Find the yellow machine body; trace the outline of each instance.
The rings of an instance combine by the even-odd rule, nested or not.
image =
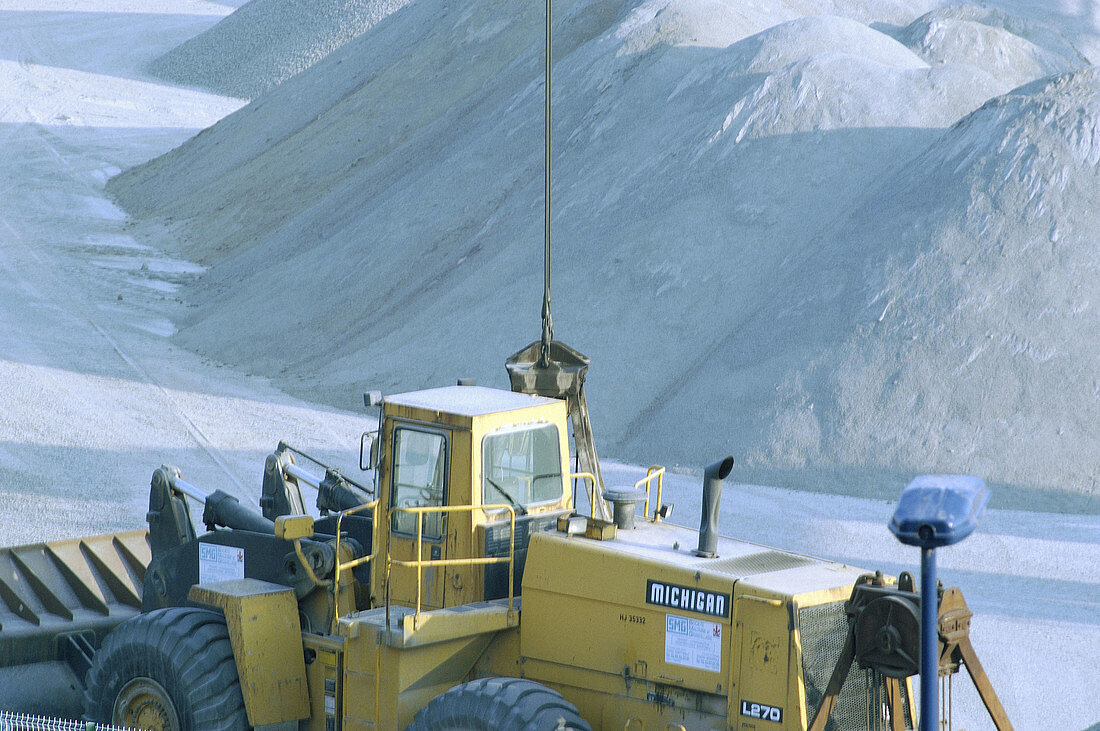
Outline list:
[[[341,610],[332,632],[323,634],[286,630],[276,648],[261,647],[264,633],[286,619],[289,592],[269,594],[264,586],[195,587],[192,598],[226,612],[249,709],[270,708],[256,723],[300,722],[302,729],[403,729],[428,702],[450,688],[479,677],[516,677],[534,680],[561,693],[595,729],[806,729],[820,702],[848,627],[843,606],[863,570],[722,537],[715,558],[696,556],[697,532],[659,520],[657,495],[629,531],[572,512],[566,407],[563,401],[476,387],[452,387],[387,397],[381,423],[369,606],[349,610],[346,587],[334,602]],[[490,472],[517,457],[486,454],[495,438],[541,430],[545,445],[553,443],[553,488],[542,487],[544,500],[520,500],[499,494]],[[488,546],[516,546],[516,515],[525,516],[523,587],[488,598],[487,561],[510,564],[507,557],[489,557]],[[279,518],[276,533],[287,538],[309,537],[312,528],[296,518]],[[292,643],[305,647],[306,665],[271,663]],[[533,495],[532,484],[506,487]]]
[[[805,729],[807,709],[799,635],[800,609],[826,606],[843,621],[843,605],[861,571],[855,569],[737,541],[721,539],[717,558],[699,558],[689,548],[695,532],[665,523],[645,521],[607,541],[549,533],[534,538],[525,574],[519,660],[525,676],[552,686],[577,705],[583,716],[599,728],[768,728]]]
[[[421,611],[394,605],[353,613],[341,619],[331,642],[336,659],[328,664],[341,669],[337,729],[405,728],[418,710],[441,692],[478,676],[526,677],[561,692],[596,729],[805,729],[820,700],[847,629],[843,606],[862,570],[729,539],[720,539],[719,557],[703,560],[684,547],[695,531],[661,522],[639,521],[638,528],[601,540],[554,531],[532,535],[522,590],[522,610],[510,612],[507,600],[477,602],[460,607]],[[316,716],[308,728],[324,729]],[[812,657],[805,659],[803,649],[808,640]]]
[[[249,721],[253,727],[307,718],[310,712],[300,625],[294,592],[285,587],[253,579],[241,579],[191,587],[190,599],[199,604],[219,609],[224,613],[233,649]]]

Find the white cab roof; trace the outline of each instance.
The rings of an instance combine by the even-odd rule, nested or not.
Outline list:
[[[385,397],[386,403],[436,411],[470,417],[515,410],[541,405],[555,403],[555,399],[478,386],[451,386],[392,395]]]

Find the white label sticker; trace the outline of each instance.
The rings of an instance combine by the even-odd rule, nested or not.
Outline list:
[[[721,672],[722,624],[669,614],[666,617],[665,657],[666,662],[714,672]]]
[[[218,545],[206,543],[199,543],[199,583],[203,584],[244,578],[244,548]]]

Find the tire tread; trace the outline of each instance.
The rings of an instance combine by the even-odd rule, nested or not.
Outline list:
[[[85,683],[84,719],[101,723],[110,723],[114,701],[121,687],[133,677],[151,677],[163,686],[175,703],[183,731],[229,731],[249,728],[235,661],[224,618],[212,611],[188,606],[156,610],[127,620],[110,633],[95,655]]]
[[[504,677],[478,679],[456,686],[436,697],[417,713],[406,731],[448,731],[454,729],[473,729],[484,731],[505,728],[520,731],[553,731],[557,729],[568,729],[578,731],[591,731],[591,726],[581,718],[575,706],[554,690],[530,680]]]

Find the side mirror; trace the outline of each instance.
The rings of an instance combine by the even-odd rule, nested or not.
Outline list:
[[[374,469],[377,464],[378,456],[378,443],[375,438],[376,432],[364,432],[361,437],[359,460],[359,467],[361,471],[368,471]]]
[[[360,445],[359,467],[361,471],[368,471],[374,469],[377,464],[378,456],[377,431],[363,433]],[[364,406],[368,408],[381,408],[385,402],[382,392],[377,390],[373,390],[363,394]],[[378,425],[380,429],[382,418],[380,414]]]

